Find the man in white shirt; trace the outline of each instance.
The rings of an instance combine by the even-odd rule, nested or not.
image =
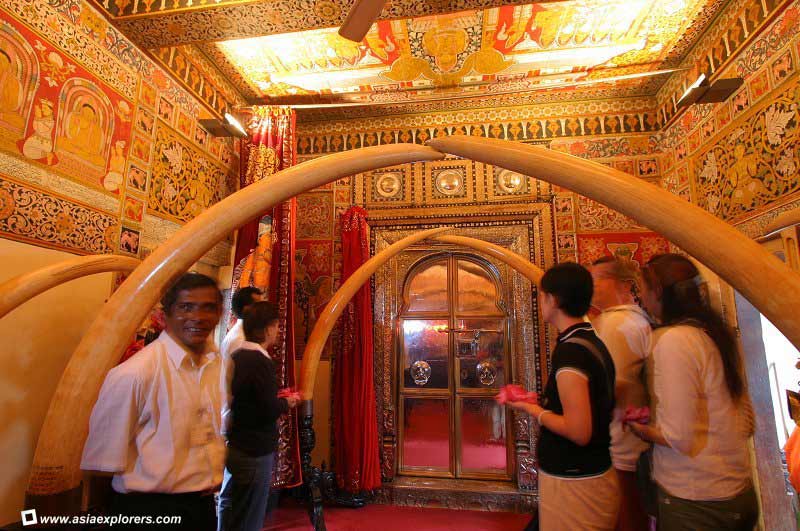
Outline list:
[[[109,514],[138,515],[153,520],[137,522],[135,529],[152,529],[160,516],[181,516],[181,525],[158,528],[198,531],[216,530],[216,515],[213,495],[222,481],[226,445],[221,433],[220,357],[208,339],[218,322],[221,312],[221,295],[214,280],[202,274],[189,273],[182,276],[163,297],[162,303],[166,318],[166,330],[152,343],[108,373],[91,416],[89,434],[84,448],[81,466],[83,470],[113,473],[112,486],[115,494]]]
[[[223,340],[220,353],[221,352],[223,359],[229,359],[231,354],[240,348],[245,339],[243,328],[243,317],[246,309],[255,303],[263,300],[262,292],[258,289],[253,287],[245,287],[240,289],[232,296],[231,309],[237,319],[235,324],[227,333]]]
[[[647,529],[647,519],[636,483],[636,466],[639,455],[649,447],[632,432],[623,428],[622,419],[627,406],[639,407],[647,405],[647,394],[644,386],[643,369],[650,349],[651,325],[647,314],[635,301],[636,272],[632,265],[611,257],[604,257],[594,263],[590,269],[594,286],[592,306],[601,312],[592,322],[597,333],[608,349],[614,362],[617,376],[615,413],[610,427],[612,461],[620,480],[621,496],[620,518],[617,529],[625,531]]]

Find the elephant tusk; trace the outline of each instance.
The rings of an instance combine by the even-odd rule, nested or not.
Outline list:
[[[319,316],[309,337],[302,361],[300,392],[303,400],[310,400],[313,396],[314,385],[322,350],[337,320],[349,302],[374,273],[379,268],[389,260],[413,244],[420,241],[451,229],[447,227],[441,227],[418,232],[399,240],[371,258],[357,269],[338,289]]]
[[[665,236],[708,267],[745,296],[762,313],[799,349],[800,342],[800,277],[758,244],[728,224],[704,210],[677,197],[665,190],[622,172],[583,159],[540,147],[500,140],[452,136],[430,140],[429,145],[443,152],[498,166],[541,179],[572,190],[612,208]]]
[[[135,269],[141,262],[135,258],[116,255],[89,255],[65,260],[10,279],[0,285],[0,319],[32,298],[52,288],[69,281],[93,274],[118,271],[129,272]]]
[[[30,502],[49,503],[59,494],[64,509],[75,509],[80,500],[81,471],[79,467],[82,446],[87,436],[90,414],[106,372],[115,364],[135,330],[168,286],[217,243],[236,229],[275,205],[303,192],[344,177],[379,168],[417,161],[429,161],[441,159],[443,155],[429,147],[410,144],[394,144],[349,151],[319,158],[286,169],[230,195],[189,222],[150,255],[113,294],[90,327],[70,359],[56,389],[39,436],[27,490]]]

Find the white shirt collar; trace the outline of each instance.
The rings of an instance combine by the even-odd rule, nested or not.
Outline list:
[[[159,336],[157,340],[163,343],[168,357],[176,368],[180,369],[187,358],[193,359],[191,353],[177,341],[165,330]],[[212,361],[216,356],[216,347],[211,341],[207,341],[206,348],[203,357],[203,361],[199,366],[203,366]]]
[[[641,315],[649,321],[652,321],[647,313],[642,307],[634,303],[626,304],[614,306],[607,308],[601,312],[601,314],[606,313],[618,311],[632,311]]]
[[[271,360],[271,357],[268,353],[260,344],[253,342],[245,341],[240,344],[240,349],[257,351],[262,353],[266,357]]]

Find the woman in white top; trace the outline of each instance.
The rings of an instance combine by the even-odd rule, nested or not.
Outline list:
[[[643,270],[642,301],[661,326],[654,334],[652,356],[651,409],[654,415],[650,425],[632,424],[631,428],[643,439],[654,443],[653,460],[653,478],[658,486],[658,530],[752,530],[758,518],[758,506],[752,483],[748,441],[753,432],[753,416],[736,341],[731,331],[708,305],[700,290],[702,279],[693,263],[681,255],[665,254],[654,257]]]

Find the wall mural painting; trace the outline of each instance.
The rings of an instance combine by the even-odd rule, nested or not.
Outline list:
[[[753,211],[800,191],[800,180],[798,172],[800,160],[800,85],[798,78],[735,121],[706,148],[698,152],[693,159],[694,175],[697,197],[701,206],[725,220],[735,220]]]
[[[729,3],[716,22],[715,27],[700,39],[697,45],[684,59],[682,63],[688,70],[674,74],[659,91],[657,98],[659,102],[659,120],[663,125],[679,111],[675,104],[686,89],[702,72],[708,76],[719,73],[721,68],[728,68],[730,75],[748,77],[758,70],[773,53],[781,48],[800,32],[800,12],[796,2],[785,7],[776,19],[771,18],[785,3],[780,0],[742,0]],[[772,21],[768,30],[761,32],[763,24]],[[754,41],[749,41],[748,36],[761,33]]]
[[[296,349],[298,360],[302,355],[308,338],[316,322],[319,315],[331,297],[333,292],[332,282],[333,270],[333,252],[334,242],[330,240],[297,240],[296,245],[295,297],[295,339]],[[331,346],[329,341],[323,352],[323,359],[330,356]],[[298,207],[298,218],[302,218],[303,214]]]
[[[26,242],[34,242],[38,245],[82,254],[111,253],[115,251],[119,230],[118,221],[114,215],[48,192],[33,186],[18,182],[6,176],[0,175],[0,237]]]
[[[644,228],[633,220],[606,206],[596,201],[582,196],[578,196],[578,208],[579,231],[601,231],[605,232],[612,231],[635,230]]]
[[[0,123],[1,137],[7,141],[13,143],[24,137],[27,119],[30,113],[39,79],[39,65],[38,58],[28,42],[9,24],[4,22],[0,27]],[[52,107],[49,114],[52,115]]]
[[[297,222],[297,239],[318,239],[331,238],[333,230],[334,220],[333,193],[329,192],[312,192],[299,195],[297,198],[298,217]]]
[[[150,182],[148,198],[148,209],[156,215],[182,222],[188,221],[235,189],[234,179],[226,173],[226,168],[218,164],[169,128],[160,123],[156,126],[155,155],[151,168]]]
[[[132,102],[109,88],[85,70],[21,25],[17,26],[5,20],[0,27],[0,138],[0,147],[31,160],[49,166],[77,181],[112,194],[119,194],[123,179],[132,119]]]
[[[594,235],[582,234],[577,236],[578,242],[579,263],[587,265],[604,256],[614,256],[624,261],[632,262],[637,268],[642,266],[656,254],[670,252],[669,241],[656,233],[648,232],[638,233],[607,233]]]

